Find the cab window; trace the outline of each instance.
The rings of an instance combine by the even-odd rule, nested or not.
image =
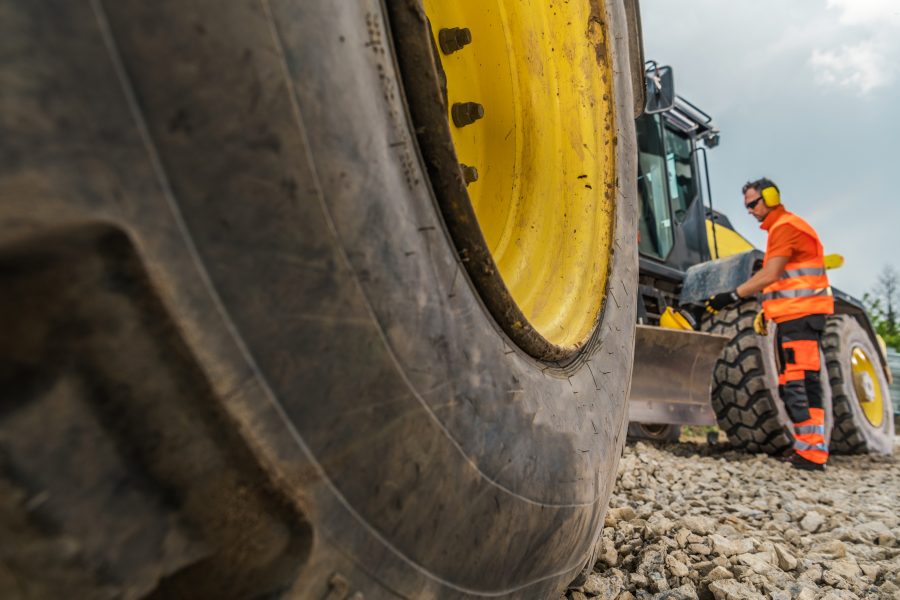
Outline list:
[[[673,244],[672,220],[670,212],[666,176],[666,165],[662,126],[658,115],[644,115],[636,121],[639,152],[638,171],[638,187],[640,198],[639,249],[641,253],[663,259],[671,251]]]
[[[666,158],[669,181],[668,186],[672,209],[677,222],[683,222],[689,206],[697,193],[697,183],[693,166],[691,141],[687,136],[680,132],[665,127]]]

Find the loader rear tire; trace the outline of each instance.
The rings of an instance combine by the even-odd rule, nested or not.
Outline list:
[[[470,256],[457,250],[417,144],[418,127],[407,108],[386,6],[419,14],[420,2],[135,0],[1,2],[3,110],[0,114],[0,432],[0,554],[0,597],[159,598],[555,598],[593,556],[625,437],[635,323],[637,272],[636,155],[626,16],[621,0],[590,4],[593,57],[613,72],[612,125],[604,137],[577,141],[579,153],[594,143],[614,146],[616,161],[597,206],[612,222],[603,306],[584,340],[565,360],[540,360],[508,338],[470,277]]]
[[[646,440],[658,442],[678,442],[681,432],[681,426],[670,424],[653,424],[647,423],[631,422],[628,426],[627,434],[629,439],[642,440]]]
[[[730,443],[749,452],[782,455],[791,449],[793,442],[793,427],[778,393],[777,375],[778,371],[775,353],[775,325],[770,323],[768,336],[758,336],[753,327],[753,321],[760,308],[759,301],[752,300],[704,318],[701,324],[703,331],[728,335],[732,338],[726,345],[714,369],[711,393],[711,401],[720,427],[726,434]],[[826,419],[826,440],[830,434],[832,421],[830,395],[827,384],[824,391]],[[823,383],[825,378],[823,365]]]
[[[879,351],[857,320],[849,315],[835,315],[828,318],[822,345],[824,350],[832,393],[835,420],[830,449],[836,453],[847,454],[878,453],[891,454],[894,443],[894,424],[887,380],[883,371]],[[863,404],[865,391],[862,386],[855,385],[854,377],[869,377],[878,396],[869,400],[871,408],[867,411]],[[871,359],[873,368],[866,375],[862,371],[855,373],[855,358]],[[853,353],[862,353],[858,358]]]

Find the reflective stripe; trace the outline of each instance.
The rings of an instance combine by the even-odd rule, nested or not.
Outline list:
[[[768,228],[770,246],[773,233],[781,227],[792,227],[812,238],[816,245],[815,256],[808,260],[789,262],[784,266],[784,272],[776,281],[765,287],[762,291],[763,308],[766,318],[779,322],[813,314],[832,314],[834,309],[834,299],[829,283],[824,261],[824,250],[817,233],[807,222],[791,213],[784,210]],[[764,266],[769,262],[769,249],[767,245],[767,254],[763,262]]]
[[[795,439],[794,448],[799,451],[805,451],[816,450],[826,452],[828,452],[828,448],[826,444],[823,443],[819,444],[809,444]]]
[[[825,435],[825,425],[805,425],[803,426],[795,426],[794,429],[797,434],[819,434],[823,436]]]
[[[787,298],[815,297],[820,296],[827,297],[832,295],[830,286],[825,288],[805,289],[789,289],[776,291],[763,294],[763,300],[770,300]]]
[[[810,267],[808,268],[803,268],[787,270],[782,273],[781,279],[789,279],[794,277],[811,276],[826,276],[826,268]]]

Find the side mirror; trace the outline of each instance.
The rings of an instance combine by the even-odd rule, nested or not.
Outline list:
[[[674,82],[672,69],[668,66],[657,66],[655,62],[651,61],[645,73],[645,82],[646,88],[644,113],[650,114],[668,111],[674,106],[675,98]]]

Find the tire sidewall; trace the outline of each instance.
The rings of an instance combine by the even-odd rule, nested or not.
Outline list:
[[[837,365],[838,372],[830,372],[830,380],[839,402],[846,403],[855,431],[864,441],[864,451],[889,454],[893,451],[894,423],[887,379],[881,367],[881,354],[865,331],[854,317],[846,315],[836,315],[828,319],[831,332],[838,333],[839,341],[837,347],[827,349],[827,361]],[[873,426],[866,416],[857,396],[853,380],[851,360],[852,351],[856,347],[860,347],[876,365],[876,375],[883,394],[883,418],[880,427]]]
[[[420,157],[401,93],[402,86],[390,51],[381,52],[389,33],[366,7],[320,0],[304,5],[312,23],[336,22],[327,31],[370,29],[370,40],[323,34],[321,26],[307,36],[286,35],[283,39],[325,222],[320,242],[333,248],[333,261],[345,272],[333,295],[353,299],[345,318],[358,322],[358,339],[339,339],[312,321],[301,335],[324,341],[320,361],[330,367],[327,373],[308,373],[288,386],[273,385],[323,473],[334,501],[322,494],[319,501],[352,507],[362,522],[378,531],[399,530],[406,538],[388,538],[390,552],[415,565],[419,589],[435,589],[455,583],[483,593],[534,583],[533,593],[542,594],[582,568],[600,532],[626,427],[626,402],[632,367],[637,285],[636,206],[636,158],[627,35],[609,35],[616,93],[617,195],[608,283],[602,311],[593,335],[577,358],[567,364],[541,363],[509,341],[479,298],[442,219]],[[435,505],[457,507],[441,522],[442,531],[456,523],[457,530],[443,537],[482,539],[477,547],[448,544],[446,555],[459,560],[434,560],[430,542],[412,534],[417,522],[431,529]],[[377,489],[383,480],[402,490],[416,486],[416,509],[371,511],[380,501],[364,489]],[[356,415],[354,403],[379,407],[378,398],[391,399],[369,419],[341,425],[356,434],[345,441],[319,440],[330,422]],[[609,1],[606,14],[612,32],[626,32],[624,11],[619,1]],[[360,440],[369,440],[369,453],[380,456],[377,469],[363,465],[366,457],[355,452]],[[539,541],[551,547],[547,552],[530,552],[510,567],[516,553]],[[499,529],[516,530],[515,552],[498,553],[507,543]],[[382,427],[403,424],[392,447],[383,441]],[[425,455],[432,463],[419,474],[417,456]],[[471,563],[494,573],[467,571]],[[360,361],[340,364],[341,354]],[[300,389],[310,397],[292,401]],[[348,537],[331,527],[332,538]],[[361,563],[370,559],[349,550]],[[330,461],[324,449],[341,457]],[[283,334],[270,325],[259,329]],[[279,320],[278,310],[265,317]]]

